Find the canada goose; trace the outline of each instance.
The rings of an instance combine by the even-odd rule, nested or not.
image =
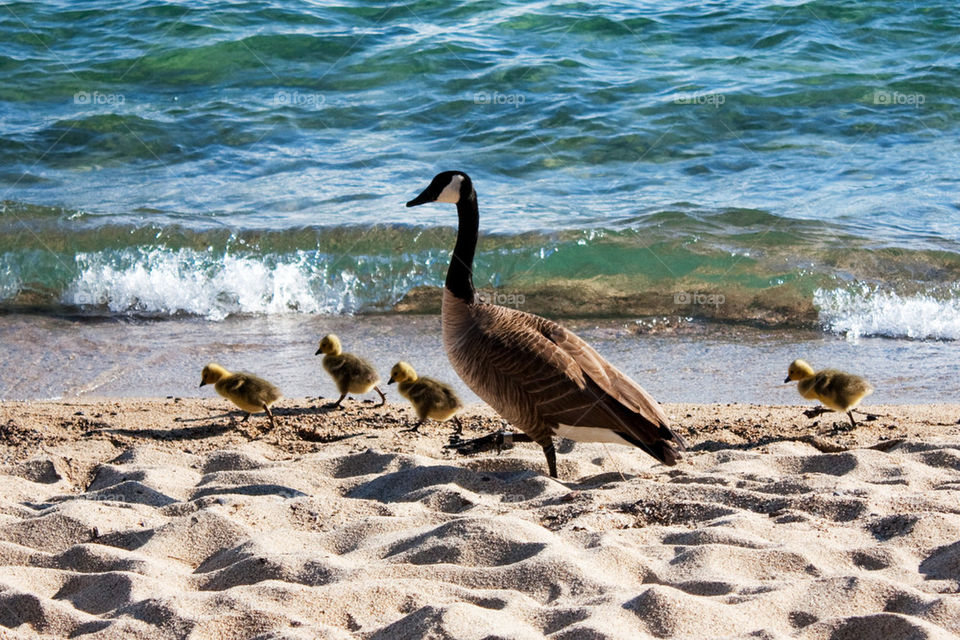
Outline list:
[[[427,377],[420,377],[409,363],[400,361],[391,370],[391,374],[388,384],[398,383],[398,392],[412,404],[420,421],[409,430],[416,431],[428,418],[440,421],[444,421],[452,417],[456,420],[455,414],[462,408],[462,403],[454,391],[449,385]]]
[[[825,369],[815,373],[813,368],[804,360],[798,359],[790,364],[785,382],[798,381],[798,391],[806,399],[817,400],[830,410],[847,413],[852,426],[857,427],[852,413],[862,400],[873,392],[873,388],[864,378],[834,369]]]
[[[280,390],[273,384],[263,379],[248,373],[231,373],[218,364],[210,363],[202,370],[200,387],[213,383],[215,389],[218,394],[228,399],[246,413],[243,421],[247,420],[251,413],[265,412],[269,418],[271,427],[275,426],[274,417],[269,407],[283,397]]]
[[[362,358],[349,353],[342,353],[342,347],[339,338],[333,334],[328,334],[322,338],[314,355],[325,354],[322,363],[324,368],[334,380],[338,390],[341,394],[337,401],[327,406],[331,408],[338,408],[348,393],[364,394],[373,389],[381,396],[381,402],[379,406],[383,406],[386,402],[385,394],[377,386],[380,381],[379,375],[371,364]]]
[[[476,300],[472,277],[472,266],[478,237],[479,219],[477,197],[470,178],[461,171],[447,171],[436,175],[428,187],[405,206],[411,207],[430,202],[454,203],[459,216],[458,235],[447,274],[442,303],[442,331],[445,350],[455,371],[473,391],[506,419],[543,447],[551,477],[557,477],[556,454],[551,437],[555,435],[579,441],[593,441],[635,445],[667,465],[675,465],[686,443],[669,428],[667,417],[656,401],[631,379],[610,364],[583,340],[554,322],[535,315]]]

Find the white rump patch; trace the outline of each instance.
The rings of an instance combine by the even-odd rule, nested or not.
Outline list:
[[[565,438],[580,442],[598,442],[618,444],[632,446],[631,444],[620,436],[613,430],[602,428],[583,427],[560,424],[556,430],[556,435]]]
[[[455,174],[448,185],[447,185],[436,199],[436,202],[449,203],[458,203],[460,198],[460,188],[463,181],[463,176],[459,174]]]

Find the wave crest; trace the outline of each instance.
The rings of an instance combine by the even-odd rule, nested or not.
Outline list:
[[[901,295],[897,293],[866,286],[854,289],[817,289],[814,294],[814,304],[818,308],[821,324],[828,330],[845,335],[850,339],[869,336],[921,339],[960,340],[960,300],[956,285],[948,298],[944,299],[932,294]]]
[[[116,256],[101,252],[77,255],[78,275],[63,296],[64,303],[81,306],[104,307],[115,313],[136,313],[169,315],[185,313],[219,321],[232,314],[268,314],[291,313],[332,314],[352,313],[380,304],[389,307],[399,296],[388,287],[377,287],[376,270],[363,274],[339,268],[335,260],[310,252],[300,251],[285,255],[254,258],[229,254],[213,260],[210,255],[189,249],[174,251],[155,249],[140,255]],[[356,293],[362,289],[368,294],[362,300]]]

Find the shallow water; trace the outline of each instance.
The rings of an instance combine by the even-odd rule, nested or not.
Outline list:
[[[0,357],[0,399],[21,399],[87,396],[207,396],[214,392],[198,388],[201,367],[214,360],[232,370],[250,370],[277,383],[289,398],[338,396],[314,352],[324,332],[337,332],[347,350],[369,357],[385,379],[396,360],[409,360],[421,374],[451,382],[466,401],[477,401],[451,370],[440,342],[440,325],[438,316],[369,316],[357,318],[284,315],[253,318],[230,318],[220,322],[191,319],[148,321],[75,319],[13,314],[0,316],[0,340],[6,346]],[[864,338],[855,343],[816,331],[761,330],[749,327],[684,324],[660,331],[632,323],[606,320],[564,322],[662,402],[741,402],[775,404],[803,404],[793,385],[782,384],[788,364],[796,357],[806,357],[815,367],[837,366],[867,376],[877,390],[864,404],[958,402],[960,386],[956,379],[956,349],[951,342]],[[395,390],[385,387],[392,402],[400,400]]]

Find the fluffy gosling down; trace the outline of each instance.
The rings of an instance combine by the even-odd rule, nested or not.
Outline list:
[[[873,392],[873,388],[864,378],[834,369],[823,369],[817,373],[805,360],[797,359],[790,364],[785,382],[798,381],[798,391],[806,399],[817,400],[830,410],[847,413],[852,426],[857,427],[852,413],[864,398]]]
[[[263,379],[248,373],[231,373],[218,364],[210,363],[202,369],[200,388],[207,384],[213,384],[217,393],[229,400],[246,413],[243,421],[247,420],[251,413],[265,412],[269,418],[271,427],[275,426],[274,417],[270,407],[282,397],[280,390],[273,384]]]
[[[355,355],[348,353],[343,353],[341,343],[338,337],[332,333],[322,337],[315,355],[324,354],[322,364],[324,368],[333,379],[341,395],[336,402],[326,406],[333,408],[339,407],[348,393],[363,394],[373,389],[380,395],[381,403],[377,406],[383,406],[386,402],[386,397],[377,385],[380,381],[379,376],[373,366],[367,361]]]
[[[409,430],[416,431],[428,419],[443,421],[452,418],[456,421],[459,429],[459,422],[455,415],[463,406],[459,398],[449,385],[427,377],[419,377],[411,365],[405,362],[398,362],[391,370],[391,374],[388,384],[398,383],[398,392],[413,405],[420,421]]]

